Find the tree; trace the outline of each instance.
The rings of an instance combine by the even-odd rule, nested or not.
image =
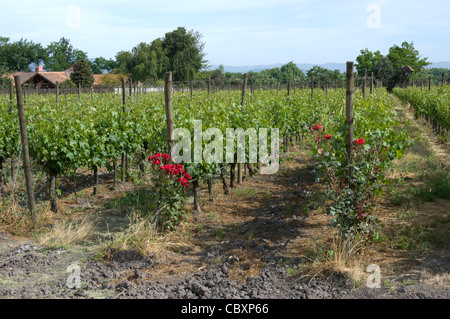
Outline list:
[[[418,72],[431,63],[426,60],[429,58],[421,58],[418,50],[414,49],[414,42],[409,43],[405,41],[400,47],[396,45],[392,46],[389,50],[389,54],[387,56],[395,69],[399,69],[403,67],[408,65],[413,68],[415,72]]]
[[[24,39],[14,42],[10,42],[10,39],[6,37],[0,37],[0,66],[5,70],[14,72],[17,71],[28,72],[31,70],[30,65],[37,65],[42,63],[46,57],[46,53],[41,44]]]
[[[45,64],[45,69],[48,71],[63,71],[69,68],[73,64],[80,60],[87,60],[87,53],[77,49],[73,49],[73,47],[70,43],[70,40],[63,37],[57,42],[53,42],[48,45],[46,49],[47,55],[46,59],[44,60]]]
[[[305,75],[303,71],[297,67],[297,65],[291,61],[290,62],[284,65],[282,65],[280,69],[282,77],[282,82],[285,83],[289,81],[287,80],[300,81],[304,81],[305,79]]]
[[[372,71],[373,73],[374,71],[373,69],[374,65],[384,56],[379,52],[381,51],[377,51],[374,53],[370,51],[366,48],[366,49],[360,51],[361,54],[356,58],[356,63],[357,61],[356,68],[358,77],[359,76],[364,76],[364,69],[368,70],[367,71],[367,75],[370,75]]]
[[[92,62],[89,61],[93,74],[99,74],[110,73],[117,67],[117,63],[115,60],[111,59],[107,60],[107,59],[102,57],[98,57]]]
[[[92,86],[94,82],[94,78],[89,64],[86,60],[79,60],[75,65],[72,72],[70,77],[71,79],[77,86],[81,84],[82,87],[90,87]]]
[[[206,53],[203,53],[204,45],[201,41],[201,34],[192,30],[188,32],[184,27],[178,27],[176,30],[166,33],[164,38],[162,40],[162,48],[166,51],[166,55],[168,59],[168,67],[173,73],[174,80],[179,81],[186,81],[193,80],[199,71],[206,66],[207,61],[204,58]]]
[[[389,91],[395,86],[396,78],[397,73],[389,59],[389,58],[383,56],[376,62],[373,68],[374,76],[375,78],[379,80],[387,87]]]
[[[162,46],[161,40],[158,39],[149,44],[143,42],[134,47],[131,52],[125,51],[120,52],[116,55],[117,67],[113,72],[123,74],[129,74],[135,81],[146,82],[155,82],[159,79],[163,78],[165,73],[168,69],[168,59]]]

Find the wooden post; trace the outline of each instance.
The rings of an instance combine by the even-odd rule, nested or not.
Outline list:
[[[246,95],[247,85],[248,74],[246,72],[244,75],[244,78],[242,90],[242,99],[241,101],[242,111],[244,111],[245,99]],[[242,164],[240,163],[238,163],[238,184],[241,184],[242,182],[243,177],[242,170]]]
[[[291,81],[289,78],[287,85],[287,95],[290,96],[291,82]]]
[[[11,79],[10,84],[10,113],[12,113],[14,108],[14,89],[13,82]]]
[[[371,72],[370,88],[370,93],[372,96],[373,92],[373,86],[374,78],[374,74],[375,73]]]
[[[125,78],[123,78],[122,81],[122,95],[123,109],[123,113],[127,112],[126,111],[126,100],[125,83]]]
[[[208,102],[210,99],[210,91],[211,81],[212,80],[208,79],[207,86],[207,92]]]
[[[14,77],[15,82],[17,98],[17,102],[19,118],[23,157],[23,165],[25,173],[26,185],[28,197],[28,202],[32,220],[33,224],[35,224],[37,220],[36,208],[34,195],[33,182],[28,146],[28,141],[27,136],[25,116],[23,100],[23,94],[19,75]]]
[[[165,96],[166,121],[167,131],[167,138],[168,154],[171,156],[173,144],[172,136],[174,128],[173,116],[172,101],[172,84],[173,86],[172,77],[172,72],[167,72],[165,76],[165,90],[164,88]]]
[[[56,81],[56,106],[58,110],[59,107],[59,83],[60,85],[59,81]]]
[[[121,182],[124,183],[125,183],[126,179],[126,154],[124,153],[122,153],[122,171]],[[126,113],[126,93],[125,78],[123,78],[122,81],[122,95],[123,109],[123,113]]]
[[[367,74],[367,70],[368,69],[364,68],[363,86],[362,87],[363,98],[365,99],[366,97],[366,84]]]
[[[132,97],[132,85],[133,81],[132,78],[129,78],[129,91],[130,101]]]
[[[248,75],[249,74],[245,73],[242,87],[242,95],[241,102],[242,110],[244,110],[245,100],[246,96],[247,84]]]
[[[347,162],[349,165],[353,165],[353,161],[352,154],[353,147],[352,143],[354,138],[353,107],[354,89],[354,62],[347,62],[346,77],[346,123],[348,127],[348,131],[346,137],[346,142]],[[353,169],[349,168],[348,175],[350,179],[352,175],[352,170]]]

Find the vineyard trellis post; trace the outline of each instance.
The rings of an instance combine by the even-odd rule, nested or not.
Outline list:
[[[10,84],[10,93],[9,91],[10,95],[10,113],[12,113],[14,108],[14,89],[13,82],[11,79]]]
[[[126,91],[125,78],[122,78],[122,95],[123,111],[124,115],[126,112]],[[122,177],[121,179],[122,183],[125,183],[126,179],[126,158],[126,154],[124,153],[122,153]]]
[[[365,99],[366,97],[366,86],[367,74],[367,70],[368,69],[364,68],[363,86],[362,87],[363,98]]]
[[[172,152],[173,142],[172,137],[174,129],[173,113],[172,102],[172,89],[173,85],[172,78],[172,72],[167,72],[165,76],[165,86],[164,90],[165,94],[165,105],[166,115],[167,137],[167,143],[168,153],[171,157],[172,156]]]
[[[374,75],[373,71],[372,73],[371,71],[370,87],[370,93],[372,96],[373,92],[374,76]]]
[[[59,106],[59,81],[56,81],[56,107],[58,110]]]
[[[22,145],[23,161],[28,199],[28,202],[32,220],[34,226],[37,221],[37,217],[33,185],[33,180],[31,171],[31,167],[29,154],[27,133],[26,128],[26,123],[25,116],[22,90],[19,76],[14,76],[15,84],[16,86],[17,102],[21,139]]]
[[[345,120],[348,127],[346,138],[346,143],[347,163],[349,167],[348,175],[350,179],[353,174],[351,166],[353,165],[353,161],[352,154],[353,147],[352,143],[354,136],[354,118],[353,109],[354,87],[354,62],[350,61],[351,62],[347,62],[346,71],[346,118]],[[351,185],[349,180],[350,187]]]
[[[247,85],[248,74],[246,73],[245,72],[244,77],[242,91],[242,99],[241,101],[242,111],[244,111],[245,99],[246,95]],[[243,176],[242,168],[242,164],[240,163],[238,163],[238,183],[239,185],[242,184]]]

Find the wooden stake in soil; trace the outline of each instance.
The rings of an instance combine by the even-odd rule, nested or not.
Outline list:
[[[10,84],[10,93],[9,91],[10,95],[10,113],[12,113],[14,108],[14,97],[13,99],[14,93],[14,89],[13,82],[11,79]]]
[[[126,155],[124,152],[122,155],[122,173],[121,182],[124,183],[125,183],[126,179],[126,166],[127,168],[126,161]],[[123,112],[125,115],[126,111],[126,93],[125,78],[123,78],[122,81],[122,92],[123,108]]]
[[[347,62],[346,77],[346,122],[348,126],[348,131],[346,137],[346,141],[347,163],[352,166],[353,164],[352,152],[353,148],[352,144],[354,136],[354,125],[353,121],[354,117],[353,112],[354,85],[354,62]],[[352,174],[352,170],[353,169],[349,168],[349,177],[351,178]]]
[[[33,224],[35,224],[37,220],[36,208],[34,195],[33,184],[33,180],[31,172],[31,167],[29,155],[27,134],[26,127],[26,123],[25,118],[22,89],[19,76],[14,77],[15,82],[17,98],[17,102],[19,118],[19,122],[21,135],[22,148],[23,156],[23,165],[25,173],[26,185],[28,197],[28,202],[32,220]]]
[[[56,106],[58,110],[59,107],[59,85],[60,85],[59,81],[56,81]]]
[[[165,103],[166,115],[167,137],[167,141],[168,153],[171,157],[172,156],[172,152],[173,142],[172,137],[174,129],[173,115],[172,102],[172,84],[173,86],[172,77],[172,72],[167,72],[165,78]]]
[[[366,86],[367,74],[367,70],[368,69],[364,68],[363,86],[362,87],[363,98],[365,99],[366,97]]]

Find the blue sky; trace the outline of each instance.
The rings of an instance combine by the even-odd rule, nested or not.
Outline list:
[[[354,61],[360,50],[366,48],[373,51],[379,50],[385,55],[393,44],[401,45],[403,41],[413,42],[423,57],[428,57],[431,62],[450,61],[450,0],[415,1],[411,0],[328,1],[296,0],[225,0],[221,1],[191,0],[153,1],[84,0],[10,1],[1,0],[0,11],[0,35],[16,40],[23,38],[46,45],[63,37],[69,38],[74,47],[86,51],[91,59],[100,56],[112,59],[120,50],[130,50],[140,42],[149,42],[180,26],[200,32],[204,37],[206,58],[214,65],[220,64],[237,66],[294,62],[320,64],[330,62],[342,63],[348,61]]]

